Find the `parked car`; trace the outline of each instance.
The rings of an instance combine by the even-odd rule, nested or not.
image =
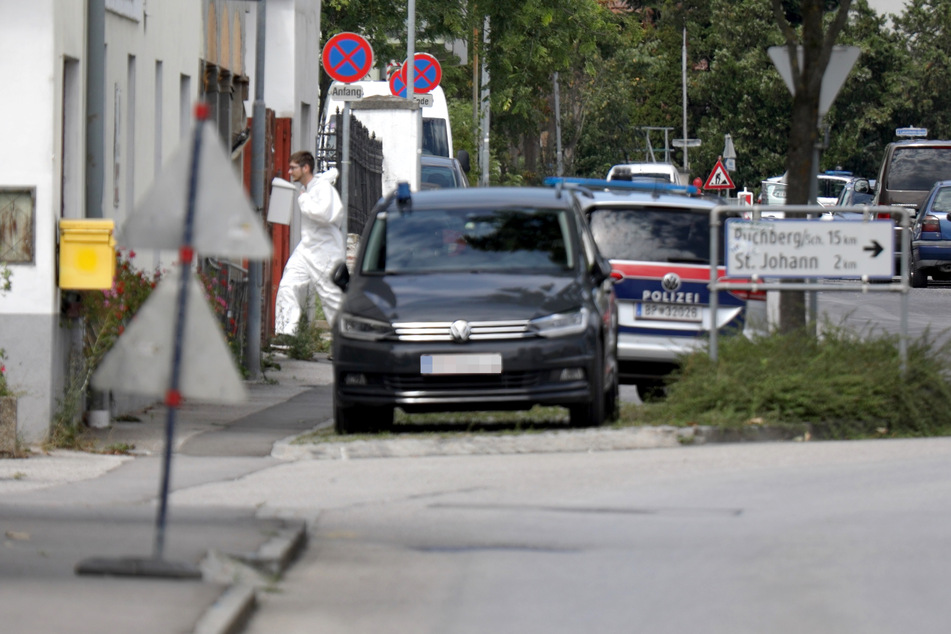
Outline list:
[[[915,139],[889,143],[886,147],[879,173],[875,195],[873,204],[903,207],[917,211],[925,200],[929,192],[937,181],[951,179],[951,141]],[[901,219],[890,213],[880,213],[879,217],[892,218],[895,223],[895,256],[897,269],[901,251]]]
[[[687,185],[687,181],[674,164],[659,162],[642,162],[613,165],[606,176],[607,180],[635,181],[640,180],[651,180],[683,185]]]
[[[403,183],[370,212],[352,274],[342,264],[335,270],[335,281],[345,291],[343,304],[333,329],[334,419],[337,433],[369,432],[391,426],[396,406],[407,412],[526,409],[535,405],[566,406],[572,426],[597,425],[616,418],[618,405],[617,312],[609,261],[600,255],[574,196],[546,188],[493,188],[439,189],[411,194]]]
[[[928,194],[915,219],[912,229],[912,249],[910,267],[910,284],[914,287],[921,288],[927,286],[929,276],[935,280],[946,281],[951,279],[951,179],[936,182]]]
[[[873,182],[866,178],[858,177],[853,177],[844,185],[834,206],[855,206],[859,205],[872,204],[874,197],[874,189]]]
[[[466,174],[468,170],[468,164],[464,166],[457,158],[445,157],[425,154],[420,157],[420,175],[421,189],[450,188],[460,188],[469,187],[469,182]]]
[[[826,207],[835,205],[841,192],[853,178],[850,172],[837,170],[823,172],[817,175],[817,195],[816,200],[817,204]],[[786,174],[761,181],[760,204],[767,205],[782,205],[786,204],[787,185]],[[783,212],[763,212],[762,217],[784,217]]]
[[[636,189],[633,184],[622,190],[617,183],[592,181],[584,185],[588,193],[578,197],[599,249],[611,261],[618,304],[618,357],[622,382],[637,384],[642,394],[662,390],[665,376],[676,368],[681,357],[704,346],[711,328],[715,326],[722,332],[738,332],[750,335],[767,329],[765,292],[720,291],[718,313],[713,315],[710,308],[710,212],[719,201],[688,195],[673,187],[666,193]],[[725,276],[723,241],[718,275]]]
[[[852,207],[872,204],[874,197],[874,181],[860,177],[853,177],[843,187],[835,204],[827,209],[822,216],[822,220],[861,220],[865,214],[859,211],[841,211],[841,207]]]
[[[830,207],[835,205],[842,191],[850,181],[854,178],[851,172],[840,170],[829,170],[817,175],[817,194],[816,203],[822,206]]]

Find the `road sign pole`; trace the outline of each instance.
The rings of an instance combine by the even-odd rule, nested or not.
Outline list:
[[[416,16],[416,0],[408,0],[407,33],[407,48],[406,77],[406,97],[412,104],[414,100],[415,64],[415,44],[416,30],[415,26]],[[418,114],[416,118],[416,135],[417,143],[415,161],[415,168],[414,185],[418,190],[421,175],[420,160],[422,149],[422,108],[418,106]]]
[[[348,241],[349,196],[350,154],[351,120],[351,107],[349,101],[344,101],[344,108],[340,124],[343,128],[342,133],[341,166],[340,172],[341,180],[341,201],[343,209],[343,221],[342,230],[344,242],[345,254]]]

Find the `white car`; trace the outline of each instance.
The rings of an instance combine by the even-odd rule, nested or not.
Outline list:
[[[623,180],[627,181],[648,179],[682,185],[687,185],[686,179],[673,164],[658,162],[641,162],[615,165],[609,171],[606,177],[607,181],[618,180]]]

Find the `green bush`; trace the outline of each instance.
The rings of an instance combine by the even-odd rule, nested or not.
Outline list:
[[[682,358],[680,368],[671,376],[665,400],[650,403],[633,411],[634,421],[645,424],[712,425],[722,427],[742,427],[751,424],[772,424],[809,423],[816,438],[851,438],[883,435],[908,436],[940,435],[951,432],[951,344],[946,336],[936,338],[927,333],[908,343],[908,369],[902,376],[898,336],[854,333],[841,326],[825,324],[818,339],[806,333],[774,334],[757,338],[732,337],[720,339],[718,364],[711,361],[706,349]]]

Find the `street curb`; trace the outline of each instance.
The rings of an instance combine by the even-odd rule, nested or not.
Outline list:
[[[244,628],[256,608],[257,601],[255,588],[245,585],[230,586],[201,617],[195,627],[194,634],[236,634]]]
[[[307,524],[302,521],[295,521],[282,529],[258,548],[256,552],[248,554],[224,555],[212,551],[208,553],[202,565],[205,581],[215,581],[216,577],[229,576],[230,584],[209,609],[200,617],[193,630],[194,634],[237,634],[245,628],[257,607],[257,593],[260,589],[273,583],[274,579],[282,575],[304,549],[307,541]]]
[[[785,428],[752,425],[745,429],[726,430],[705,426],[680,427],[665,426],[571,429],[516,435],[480,434],[459,434],[424,436],[357,437],[347,440],[296,444],[293,438],[275,443],[271,456],[284,460],[344,460],[370,458],[397,458],[457,455],[495,455],[533,453],[588,452],[662,448],[720,443],[765,442],[809,440],[808,427],[792,426]]]

